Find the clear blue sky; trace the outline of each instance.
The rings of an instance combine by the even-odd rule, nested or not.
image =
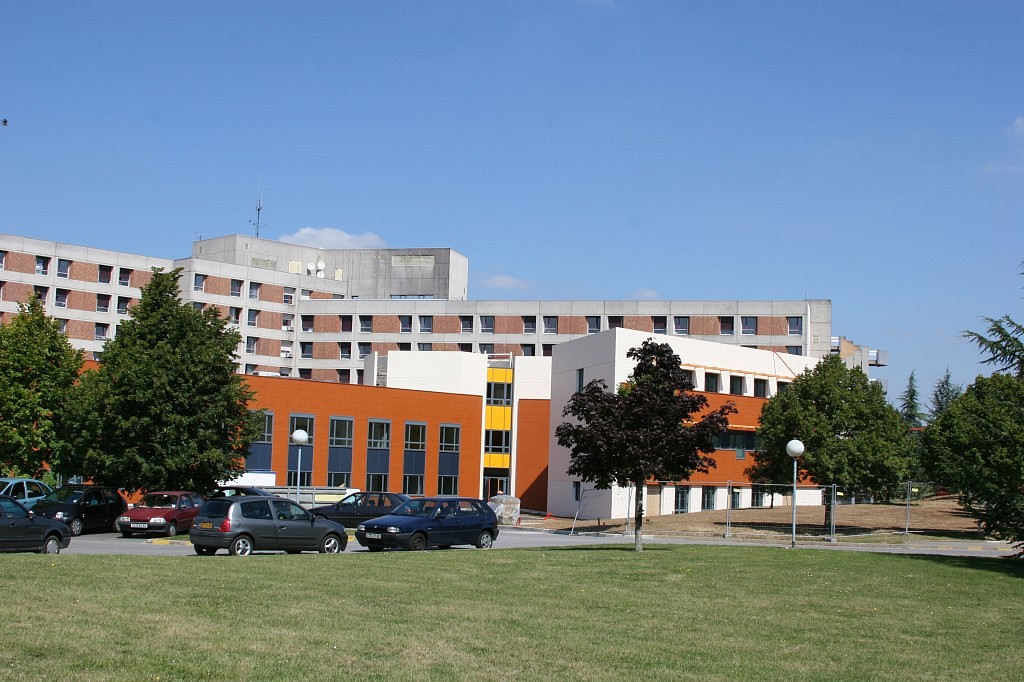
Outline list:
[[[194,238],[252,231],[259,178],[263,186],[263,237],[330,241],[331,246],[451,246],[470,257],[473,299],[832,299],[834,333],[891,353],[891,367],[874,371],[897,396],[915,369],[924,399],[948,366],[959,384],[986,370],[959,332],[982,327],[981,316],[1022,318],[1024,236],[1024,2],[777,2],[576,0],[416,2],[7,2],[0,13],[0,131],[0,232],[162,257],[187,257]]]

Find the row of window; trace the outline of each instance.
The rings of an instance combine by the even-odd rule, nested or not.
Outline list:
[[[354,419],[350,417],[329,417],[328,447],[353,447]],[[391,445],[391,421],[384,419],[368,419],[367,424],[367,435],[366,448],[371,449],[389,449]],[[405,422],[404,450],[413,451],[425,451],[427,442],[427,424],[419,422]],[[440,452],[458,452],[460,448],[461,427],[459,425],[441,424],[438,433],[438,446]],[[290,415],[288,435],[302,429],[307,435],[306,446],[314,447],[315,417],[310,415]],[[274,414],[266,413],[262,434],[256,443],[268,444],[272,443]]]
[[[49,275],[52,259],[48,256],[36,255],[35,260],[35,275]],[[98,268],[97,283],[111,284],[114,266],[99,264]],[[69,278],[72,263],[70,259],[58,258],[57,262],[56,277],[61,278]],[[123,286],[131,286],[131,276],[135,270],[121,266],[118,270],[118,285]],[[0,251],[0,270],[5,269],[7,251]]]

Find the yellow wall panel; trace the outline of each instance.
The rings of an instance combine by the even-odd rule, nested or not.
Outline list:
[[[485,428],[492,430],[511,430],[512,426],[512,408],[505,406],[487,406],[485,409]]]
[[[484,466],[489,468],[493,467],[496,468],[510,468],[510,454],[485,453],[484,458]]]
[[[488,368],[487,381],[494,383],[513,383],[513,370],[510,368]]]

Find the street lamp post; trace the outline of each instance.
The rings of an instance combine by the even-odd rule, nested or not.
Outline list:
[[[798,439],[791,439],[786,446],[786,451],[793,461],[793,485],[792,508],[792,534],[791,547],[796,548],[796,516],[797,492],[798,458],[805,452],[804,444]]]
[[[301,429],[297,429],[291,434],[290,441],[297,446],[297,466],[295,488],[295,502],[300,505],[300,493],[302,466],[302,446],[308,442],[308,435],[306,431]]]

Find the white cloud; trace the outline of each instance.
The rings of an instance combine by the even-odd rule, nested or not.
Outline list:
[[[328,227],[318,228],[305,227],[292,234],[283,235],[279,237],[279,241],[310,247],[332,249],[386,248],[384,240],[378,235],[372,232],[365,232],[359,235],[351,234],[342,230]]]
[[[517,278],[512,276],[500,274],[488,276],[482,279],[480,283],[483,286],[501,289],[527,289],[532,285],[529,281]]]
[[[1017,117],[1011,126],[1011,131],[1015,136],[1024,138],[1024,117]]]
[[[634,292],[634,298],[637,300],[660,300],[660,297],[656,291],[652,289],[640,289]]]

